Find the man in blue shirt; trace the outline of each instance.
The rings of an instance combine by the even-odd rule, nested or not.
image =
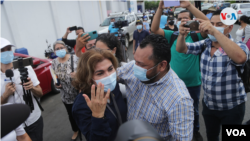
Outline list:
[[[143,25],[142,21],[138,20],[137,19],[136,24],[137,30],[134,31],[133,38],[133,54],[134,54],[141,41],[150,34],[149,32],[143,29]]]
[[[160,28],[164,29],[166,24],[167,24],[167,20],[168,16],[166,16],[162,11],[162,15],[160,21]]]
[[[108,33],[114,33],[118,32],[118,28],[115,28],[114,26],[115,18],[111,18],[111,24],[109,26]],[[118,36],[118,34],[115,34],[115,36]]]

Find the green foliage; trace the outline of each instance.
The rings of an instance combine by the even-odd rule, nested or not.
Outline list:
[[[159,1],[145,1],[145,9],[156,9],[158,7],[159,3]]]

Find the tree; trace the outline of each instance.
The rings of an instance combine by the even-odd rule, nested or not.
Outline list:
[[[159,3],[159,1],[145,1],[145,9],[156,9],[158,7]]]

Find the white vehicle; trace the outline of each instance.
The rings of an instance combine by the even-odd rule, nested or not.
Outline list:
[[[141,20],[143,23],[143,19],[142,16],[143,18],[143,13],[136,13],[137,19],[137,20]],[[148,19],[147,21],[150,25],[151,23],[151,19],[150,18],[151,16],[150,15],[146,13],[145,16],[147,16],[147,20]]]
[[[231,8],[235,9],[237,11],[238,17],[238,21],[239,19],[242,15],[250,16],[250,3],[233,3],[232,5],[231,3]]]
[[[183,8],[176,8],[174,12],[174,16],[176,16],[177,17],[180,12],[187,9]]]
[[[127,20],[129,25],[125,27],[121,28],[123,29],[123,33],[124,33],[126,37],[125,41],[125,45],[128,49],[129,45],[129,41],[132,41],[133,39],[133,34],[136,29],[136,22],[137,18],[135,14],[134,13],[124,12],[120,12],[118,13],[110,13],[110,16],[105,19],[103,23],[101,23],[98,30],[98,34],[107,33],[108,33],[108,29],[110,25],[111,18],[114,18],[116,22],[120,20],[121,21]]]

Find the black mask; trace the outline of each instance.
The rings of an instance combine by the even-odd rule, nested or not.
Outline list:
[[[173,25],[174,23],[175,22],[171,20],[170,22],[169,20],[169,25]]]

